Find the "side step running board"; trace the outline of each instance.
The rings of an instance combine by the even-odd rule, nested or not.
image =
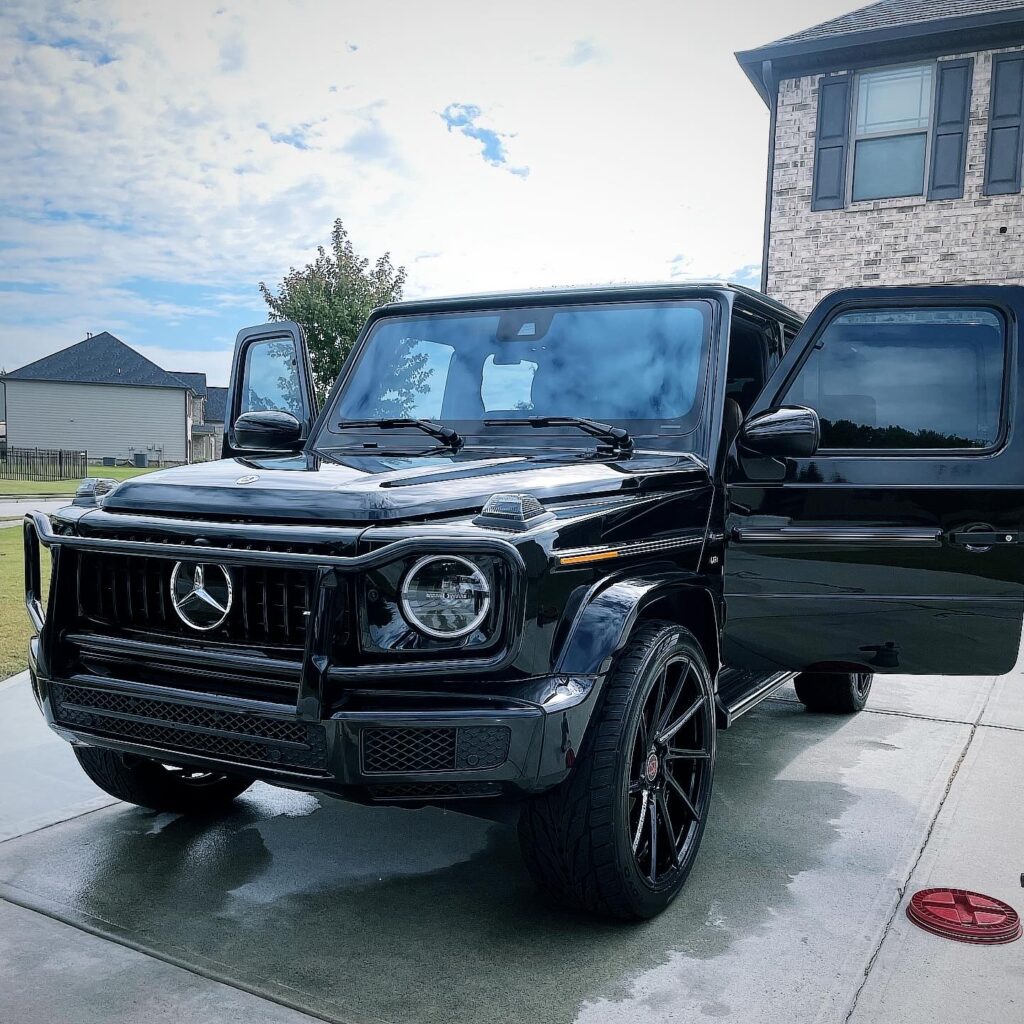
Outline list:
[[[718,694],[719,725],[727,729],[739,718],[755,708],[774,693],[780,687],[795,677],[795,672],[780,672],[772,675],[760,681],[751,689],[736,693]]]

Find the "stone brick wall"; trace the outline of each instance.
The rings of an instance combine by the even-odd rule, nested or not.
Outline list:
[[[868,285],[985,282],[1024,284],[1024,195],[985,197],[983,185],[992,60],[994,50],[973,54],[975,59],[964,199],[930,202],[918,197],[856,203],[843,210],[811,212],[811,196],[819,75],[781,81],[777,121],[767,293],[805,314],[826,294],[840,287]]]

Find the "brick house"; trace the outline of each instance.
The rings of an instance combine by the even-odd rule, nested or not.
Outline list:
[[[1024,129],[1024,0],[885,0],[736,56],[770,110],[770,141],[761,289],[805,314],[827,293],[841,286],[985,281],[1024,284],[1024,199],[1021,194]]]

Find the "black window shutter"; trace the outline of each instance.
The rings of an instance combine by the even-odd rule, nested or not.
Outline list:
[[[995,55],[993,61],[988,140],[984,191],[986,195],[1013,194],[1021,190],[1022,127],[1024,123],[1024,52]]]
[[[847,157],[849,142],[851,75],[823,78],[819,82],[812,197],[812,210],[833,210],[845,207]]]
[[[973,58],[941,62],[937,63],[937,86],[929,189],[927,199],[932,200],[963,198],[970,113],[973,70]]]

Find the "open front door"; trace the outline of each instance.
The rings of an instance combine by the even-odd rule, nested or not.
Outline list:
[[[296,450],[302,447],[308,437],[318,411],[308,351],[302,329],[296,322],[284,321],[243,329],[236,337],[231,379],[226,401],[223,458],[271,453],[276,449],[253,443],[251,428],[247,438],[240,437],[239,417],[253,413],[285,413],[295,417],[299,425],[298,437],[291,446]]]
[[[998,674],[1016,664],[1024,609],[1024,416],[1019,387],[1019,326],[1024,320],[1024,289],[983,286],[847,290],[832,294],[818,306],[750,412],[726,466],[727,507],[723,660],[728,665],[766,670],[839,668],[913,674]],[[783,407],[804,407],[817,412],[821,436],[811,455],[794,437],[773,436],[772,419],[756,422],[759,414]],[[800,418],[792,415],[773,418],[782,434]]]

